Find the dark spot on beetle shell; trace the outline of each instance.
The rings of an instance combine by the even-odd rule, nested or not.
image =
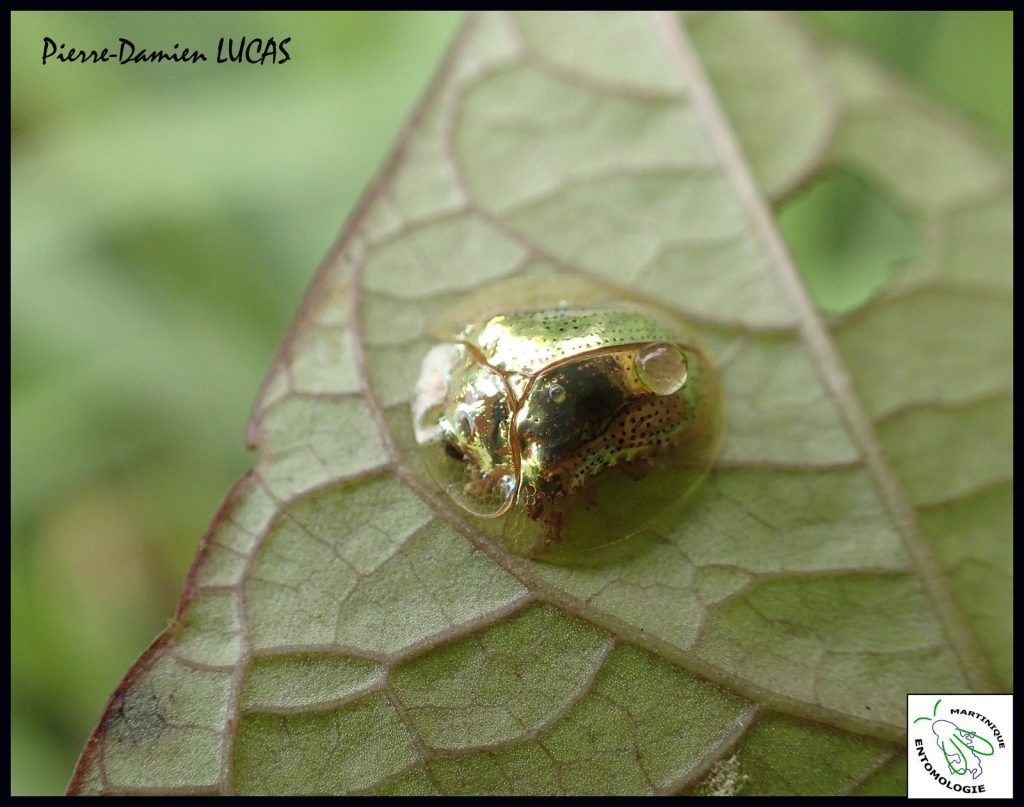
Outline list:
[[[601,420],[610,416],[621,403],[622,395],[616,389],[603,387],[588,392],[577,404],[578,410],[585,419],[591,421]]]

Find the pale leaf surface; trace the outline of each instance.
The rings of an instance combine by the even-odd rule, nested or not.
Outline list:
[[[905,692],[1001,689],[1010,681],[1010,444],[1011,190],[1007,165],[951,119],[856,54],[815,39],[788,18],[764,15],[527,14],[471,17],[403,140],[330,253],[259,395],[249,431],[259,462],[232,490],[202,543],[175,621],[127,674],[84,751],[70,790],[80,793],[900,793]],[[578,272],[651,296],[698,323],[722,372],[729,427],[719,464],[688,507],[658,518],[614,564],[557,566],[512,557],[438,495],[413,466],[409,399],[433,319],[455,296],[504,277]],[[775,225],[771,206],[836,168],[856,173],[912,220],[921,245],[916,258],[858,310],[830,320],[816,309]]]

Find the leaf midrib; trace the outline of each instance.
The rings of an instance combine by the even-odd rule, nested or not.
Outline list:
[[[692,97],[710,131],[724,168],[741,194],[756,233],[768,252],[769,262],[799,316],[799,330],[828,393],[838,407],[854,441],[861,449],[865,464],[897,527],[924,586],[925,591],[970,686],[976,690],[997,689],[997,677],[960,608],[950,581],[919,528],[916,512],[895,472],[885,456],[876,431],[856,393],[851,377],[828,330],[809,293],[775,223],[770,209],[757,189],[752,172],[740,149],[738,141],[717,100],[682,25],[668,12],[654,12],[659,25],[682,69],[691,80]]]

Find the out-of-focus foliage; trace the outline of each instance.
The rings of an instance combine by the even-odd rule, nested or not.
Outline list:
[[[996,140],[1009,144],[1013,133],[1013,21],[1011,12],[955,12],[943,13],[912,11],[894,12],[876,11],[872,12],[819,12],[809,15],[825,29],[865,49],[888,65],[908,75],[937,99],[958,108],[992,133]]]
[[[12,16],[12,383],[12,654],[12,789],[18,793],[62,793],[82,743],[115,683],[172,612],[197,542],[225,490],[249,465],[243,431],[252,397],[315,268],[433,71],[459,21],[457,15],[379,14],[17,14]],[[219,36],[292,36],[290,63],[282,65],[41,65],[42,37],[81,47],[115,47],[119,35],[154,49],[180,43],[214,53]]]
[[[419,94],[458,19],[448,15],[16,15],[12,19],[13,436],[12,607],[12,786],[15,792],[61,792],[87,730],[134,655],[163,625],[217,497],[249,465],[241,436],[249,403],[316,264]],[[845,14],[817,17],[987,123],[998,141],[1011,135],[1011,19],[1003,14]],[[42,35],[92,48],[125,36],[157,48],[180,42],[213,51],[218,36],[292,36],[293,62],[282,66],[39,65]],[[817,225],[794,216],[786,237],[807,243]],[[865,292],[854,285],[832,291],[834,308]],[[896,224],[883,245],[886,257],[899,252],[901,235]],[[855,186],[825,189],[857,206]],[[985,85],[971,93],[963,84],[965,74]],[[971,52],[971,70],[956,69]]]

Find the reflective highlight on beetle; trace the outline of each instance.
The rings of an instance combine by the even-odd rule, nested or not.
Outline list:
[[[714,461],[723,427],[715,369],[690,328],[659,309],[639,303],[573,305],[563,300],[549,308],[516,309],[468,322],[427,353],[413,399],[414,430],[430,475],[455,503],[477,517],[501,521],[501,536],[511,552],[532,557],[569,556],[604,546],[639,531],[653,516],[689,492]]]

